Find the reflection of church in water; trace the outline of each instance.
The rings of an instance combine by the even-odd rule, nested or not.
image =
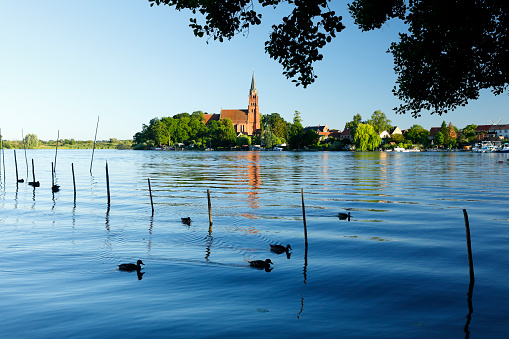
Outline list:
[[[250,91],[249,94],[248,109],[221,109],[221,114],[204,114],[205,125],[212,121],[217,121],[221,119],[230,119],[232,122],[236,133],[250,136],[260,134],[260,116],[258,100],[258,93],[256,87],[255,77],[253,72]]]

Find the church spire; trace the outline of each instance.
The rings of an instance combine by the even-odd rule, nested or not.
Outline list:
[[[253,92],[251,91],[256,91],[256,86],[255,77],[254,70],[253,72],[251,86],[251,87],[250,91]]]

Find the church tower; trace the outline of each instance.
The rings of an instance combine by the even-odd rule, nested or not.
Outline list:
[[[256,87],[255,76],[253,71],[251,86],[249,95],[248,118],[248,135],[258,134],[260,130],[260,117],[258,101],[258,93]]]

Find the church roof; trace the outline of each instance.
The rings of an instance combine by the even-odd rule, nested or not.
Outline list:
[[[247,118],[248,110],[238,109],[222,109],[221,112],[221,117],[219,118],[223,119],[227,118],[231,120],[234,124],[237,123],[245,123],[247,122]]]
[[[251,91],[256,91],[256,85],[254,71],[253,72],[251,86],[250,92]]]
[[[210,121],[218,121],[220,118],[220,114],[205,114],[203,115],[204,119],[204,123],[206,124]]]

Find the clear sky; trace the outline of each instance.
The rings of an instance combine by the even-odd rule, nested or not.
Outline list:
[[[248,36],[241,35],[222,43],[195,37],[188,26],[190,14],[186,11],[178,12],[168,6],[150,7],[147,0],[70,1],[36,0],[17,1],[0,0],[0,127],[5,140],[21,140],[21,132],[37,134],[41,140],[55,140],[59,129],[61,139],[93,140],[98,115],[100,117],[98,140],[113,138],[129,139],[154,117],[162,117],[199,110],[218,114],[221,108],[247,108],[251,77],[255,71],[261,114],[277,112],[288,121],[292,121],[295,110],[301,111],[304,126],[326,124],[331,128],[341,129],[358,112],[367,120],[375,110],[382,110],[394,124],[403,129],[417,123],[428,129],[450,121],[460,129],[469,124],[491,124],[489,119],[509,124],[509,97],[505,94],[495,97],[489,92],[483,93],[480,99],[443,116],[425,114],[416,120],[409,115],[397,115],[391,110],[399,104],[391,91],[396,81],[392,56],[386,52],[391,42],[397,40],[397,34],[403,27],[401,22],[392,21],[381,30],[364,33],[354,26],[346,8],[347,1],[332,1],[333,9],[342,14],[346,28],[323,52],[325,58],[315,65],[316,82],[305,89],[297,87],[282,75],[282,67],[264,53],[264,43],[268,38],[270,26],[290,12],[285,8],[263,10],[265,23],[251,29]]]

